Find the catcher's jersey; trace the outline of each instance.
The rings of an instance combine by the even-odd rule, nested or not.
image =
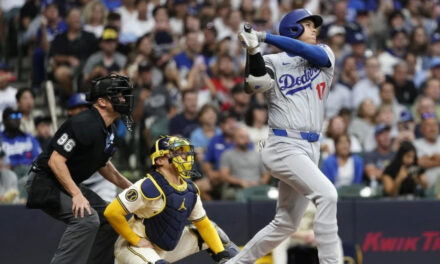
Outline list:
[[[328,96],[334,73],[335,55],[327,45],[319,44],[326,52],[331,63],[331,67],[327,68],[318,68],[313,66],[304,58],[297,56],[291,56],[284,52],[275,54],[265,55],[264,60],[267,68],[271,69],[274,74],[274,84],[269,90],[265,92],[265,96],[268,102],[269,126],[273,128],[289,129],[306,132],[321,132],[324,119],[324,110],[325,102]]]
[[[128,213],[133,213],[139,218],[130,218],[129,223],[134,232],[141,237],[145,237],[145,230],[142,222],[143,218],[148,218],[160,213],[164,209],[165,203],[165,199],[162,195],[156,199],[152,199],[144,194],[141,187],[142,182],[146,179],[141,179],[119,194],[117,198],[121,204]],[[197,195],[197,200],[188,220],[191,221],[195,221],[203,218],[206,214],[199,195]],[[187,186],[186,181],[182,184],[174,187],[179,190],[185,189]],[[183,207],[187,207],[184,204]]]

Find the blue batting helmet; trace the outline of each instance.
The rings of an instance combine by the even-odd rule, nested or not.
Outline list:
[[[305,9],[297,9],[290,12],[286,15],[284,17],[281,21],[279,27],[279,31],[280,35],[297,39],[304,31],[304,27],[299,23],[306,19],[310,19],[314,22],[315,28],[320,27],[323,21],[322,17],[318,15],[314,15],[309,11]]]

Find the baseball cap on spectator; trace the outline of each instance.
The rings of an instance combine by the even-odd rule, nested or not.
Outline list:
[[[34,118],[34,124],[37,128],[38,125],[42,123],[51,124],[52,122],[52,120],[50,116],[38,116]]]
[[[346,37],[347,43],[352,44],[366,43],[365,42],[365,36],[362,32],[358,31],[351,34],[348,34]]]
[[[438,58],[435,58],[431,59],[429,66],[430,70],[431,69],[435,68],[440,67],[440,58],[436,57]]]
[[[1,63],[0,61],[0,77],[7,76],[5,75],[9,76],[6,81],[11,82],[16,80],[16,79],[15,75],[12,74],[12,70],[8,65],[6,62],[2,61]]]
[[[411,112],[407,110],[403,110],[400,114],[399,124],[400,123],[404,123],[412,121],[414,121],[414,120],[413,116]]]
[[[440,42],[440,34],[439,32],[435,32],[431,37],[430,39],[430,43],[433,44],[439,42]]]
[[[117,29],[111,26],[106,26],[104,29],[100,39],[102,41],[118,41],[119,35]]]
[[[436,119],[436,114],[434,113],[428,112],[426,112],[421,115],[422,119],[422,120],[431,119]]]
[[[392,128],[388,125],[383,123],[378,124],[375,128],[375,133],[374,131],[375,136],[380,134],[381,133],[385,131],[390,131],[391,129]]]
[[[330,38],[338,34],[340,34],[345,35],[346,33],[345,28],[341,26],[333,25],[329,28],[327,35],[328,35],[328,38]]]
[[[90,102],[86,101],[86,97],[84,93],[76,93],[70,97],[67,103],[67,108],[70,109],[80,106],[89,106],[90,104]]]

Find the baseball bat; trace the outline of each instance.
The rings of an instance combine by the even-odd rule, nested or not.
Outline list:
[[[56,102],[54,92],[54,87],[52,81],[50,81],[50,80],[46,82],[46,90],[47,98],[49,109],[50,114],[52,121],[52,125],[54,129],[54,131],[56,131],[58,127],[57,123],[56,106]]]

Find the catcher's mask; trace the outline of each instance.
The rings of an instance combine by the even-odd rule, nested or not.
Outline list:
[[[96,101],[99,97],[108,99],[112,105],[115,111],[121,114],[121,118],[124,123],[129,131],[132,131],[133,121],[131,114],[133,110],[133,88],[129,78],[114,73],[92,81],[92,86],[89,92],[86,93],[86,100],[92,102]]]
[[[157,158],[162,157],[168,154],[169,158],[169,162],[173,164],[180,176],[186,179],[191,178],[195,173],[192,168],[194,163],[195,155],[194,148],[189,139],[172,136],[163,136],[157,140],[152,148],[150,156],[153,167],[157,164],[155,162]]]

